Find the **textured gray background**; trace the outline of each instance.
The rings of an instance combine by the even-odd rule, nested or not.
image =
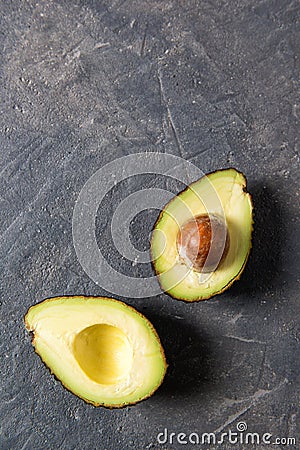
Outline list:
[[[1,101],[0,129],[1,133],[1,248],[1,449],[136,449],[159,448],[155,436],[166,427],[172,432],[204,432],[234,429],[239,419],[247,422],[249,431],[296,437],[299,445],[299,279],[299,221],[299,159],[297,137],[299,126],[300,102],[297,81],[299,70],[299,2],[290,0],[178,1],[20,1],[9,2],[2,0],[0,37],[2,58],[0,67]],[[152,320],[165,346],[169,369],[165,382],[153,397],[133,407],[112,411],[87,405],[67,391],[51,375],[35,354],[23,325],[23,317],[29,306],[47,297],[63,294],[109,294],[89,280],[79,264],[72,244],[71,223],[74,203],[85,181],[103,164],[126,154],[150,150],[180,155],[206,172],[229,166],[236,167],[247,175],[255,206],[255,229],[252,254],[242,279],[227,292],[207,302],[185,305],[166,296],[128,301]],[[104,205],[107,213],[98,216],[98,237],[112,264],[139,277],[144,268],[123,264],[110,242],[100,238],[108,229],[114,204],[150,181],[136,177],[116,188]],[[131,229],[135,244],[141,248],[147,247],[147,237],[156,216],[151,211],[136,218]],[[166,177],[156,181],[160,186],[176,192],[179,188]],[[167,449],[184,447],[177,444],[163,446]],[[210,445],[211,449],[232,447]]]

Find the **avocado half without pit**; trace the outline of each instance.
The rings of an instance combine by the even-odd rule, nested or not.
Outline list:
[[[152,261],[162,289],[173,297],[184,301],[195,301],[207,299],[222,292],[239,278],[246,264],[251,247],[252,221],[252,202],[250,194],[246,191],[246,177],[240,172],[232,168],[213,172],[203,177],[189,186],[170,201],[161,213],[155,225],[151,242]]]
[[[113,408],[134,404],[152,395],[162,382],[166,371],[166,363],[163,349],[158,336],[151,323],[141,314],[131,307],[122,302],[112,299],[100,297],[59,297],[46,300],[30,308],[25,317],[26,328],[33,333],[33,343],[35,350],[50,369],[66,388],[89,403]]]

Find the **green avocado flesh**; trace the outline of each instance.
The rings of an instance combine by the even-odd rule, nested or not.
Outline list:
[[[151,323],[141,314],[131,307],[122,302],[112,299],[100,297],[60,297],[48,299],[30,308],[25,317],[26,328],[34,334],[33,343],[35,350],[57,378],[74,394],[95,406],[120,407],[140,401],[150,396],[162,383],[166,370],[165,355],[158,336]]]
[[[210,298],[214,295],[222,292],[230,286],[234,280],[238,279],[244,268],[251,248],[252,218],[252,203],[250,194],[246,192],[246,180],[243,174],[234,169],[226,169],[214,172],[193,183],[170,201],[160,215],[155,225],[151,243],[151,248],[153,264],[163,290],[175,298],[187,301],[196,301]],[[178,233],[186,222],[204,214],[221,217],[226,225],[229,245],[220,262],[211,273],[201,273],[186,263],[180,256],[177,245]]]

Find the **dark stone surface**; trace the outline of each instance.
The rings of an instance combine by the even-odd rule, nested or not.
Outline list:
[[[1,449],[39,449],[254,448],[271,448],[267,445],[249,446],[222,444],[200,446],[172,444],[158,445],[156,437],[165,427],[171,432],[197,433],[234,430],[240,420],[247,422],[248,431],[298,439],[298,445],[278,448],[299,448],[299,257],[299,132],[300,99],[297,87],[299,68],[299,2],[287,0],[187,1],[136,2],[124,1],[7,1],[1,2],[1,60],[0,73],[1,95],[1,181],[1,276]],[[126,300],[152,320],[165,346],[169,369],[165,382],[153,397],[133,407],[112,411],[87,405],[66,390],[50,374],[35,354],[23,324],[23,317],[29,307],[44,298],[64,294],[109,295],[90,280],[79,265],[72,242],[72,214],[75,201],[83,185],[96,170],[117,157],[148,150],[180,155],[206,172],[233,165],[247,175],[255,206],[255,228],[252,253],[244,275],[229,291],[207,302],[186,305],[162,294],[154,298]],[[142,186],[144,181],[137,179],[115,190],[113,199],[99,219],[104,230],[109,226],[112,204]],[[143,215],[131,225],[137,247],[143,249],[154,218],[152,210],[147,221]],[[163,178],[159,184],[175,192],[179,188]],[[140,266],[125,267],[139,277]],[[139,219],[145,240],[137,239]],[[107,255],[115,256],[107,243]]]

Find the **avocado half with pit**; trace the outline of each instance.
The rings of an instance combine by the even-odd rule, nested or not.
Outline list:
[[[222,292],[239,278],[246,264],[251,246],[251,238],[253,221],[252,216],[252,202],[250,194],[246,191],[246,178],[242,173],[230,168],[211,173],[194,182],[170,201],[161,213],[155,225],[151,242],[151,249],[153,265],[163,290],[175,298],[191,302],[207,299]]]
[[[162,382],[166,371],[166,363],[163,349],[158,336],[151,323],[141,314],[131,307],[122,302],[112,299],[100,297],[60,297],[48,299],[30,308],[25,317],[26,329],[34,334],[33,343],[35,350],[50,369],[66,388],[89,403],[114,408],[136,403],[152,395]]]

